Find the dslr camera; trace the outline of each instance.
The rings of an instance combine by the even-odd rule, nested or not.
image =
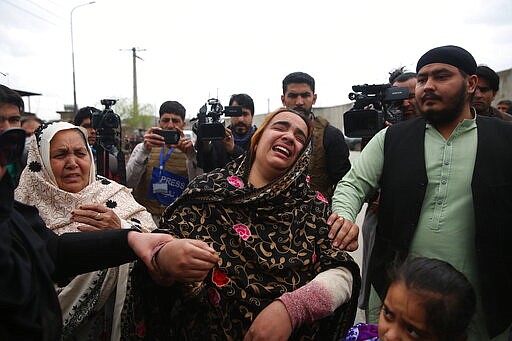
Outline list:
[[[402,120],[402,113],[400,107],[403,100],[408,98],[409,92],[408,87],[396,87],[389,84],[374,84],[372,85],[365,84],[352,86],[352,91],[348,96],[350,100],[355,100],[354,106],[348,111],[344,113],[344,128],[346,136],[351,137],[371,138],[379,131],[386,126],[386,121],[392,124],[397,123]]]
[[[196,133],[198,141],[208,141],[221,140],[225,138],[225,131],[224,122],[220,120],[222,115],[229,117],[238,117],[243,115],[241,106],[229,106],[223,107],[217,98],[210,98],[200,109],[195,120],[197,121],[193,126],[193,131]]]

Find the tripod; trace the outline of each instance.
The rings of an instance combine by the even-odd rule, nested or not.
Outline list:
[[[124,155],[118,146],[119,139],[115,135],[120,134],[112,129],[103,129],[99,128],[97,132],[97,138],[94,147],[96,151],[97,170],[97,174],[125,185],[126,183],[126,177],[125,160]],[[117,169],[111,170],[111,161]]]

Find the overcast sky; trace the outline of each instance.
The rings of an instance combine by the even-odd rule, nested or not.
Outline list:
[[[472,53],[476,60],[498,71],[512,67],[512,0],[416,1],[371,0],[345,1],[260,0],[256,1],[196,0],[180,1],[98,0],[93,4],[74,9],[73,20],[77,99],[79,107],[89,105],[98,106],[101,98],[132,98],[133,88],[131,51],[122,51],[135,47],[145,50],[138,52],[137,69],[139,103],[149,103],[157,108],[164,100],[178,100],[187,108],[187,117],[193,117],[208,98],[217,96],[225,106],[231,94],[244,92],[253,97],[257,114],[280,107],[281,81],[290,72],[305,71],[316,79],[317,106],[331,106],[349,102],[347,96],[353,84],[386,82],[389,70],[402,65],[413,71],[419,57],[430,48],[450,44],[462,46]],[[15,88],[44,94],[31,98],[30,109],[46,120],[60,117],[54,111],[65,109],[63,104],[73,104],[70,22],[71,9],[88,1],[40,0],[0,0],[0,73],[0,83]]]

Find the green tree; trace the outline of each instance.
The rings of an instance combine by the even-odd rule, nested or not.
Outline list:
[[[155,110],[153,105],[149,104],[145,104],[139,105],[138,113],[133,110],[133,102],[130,100],[132,99],[124,98],[119,99],[114,108],[116,113],[120,116],[122,121],[123,125],[127,126],[133,129],[141,129],[146,130],[155,125],[156,118],[154,115]]]

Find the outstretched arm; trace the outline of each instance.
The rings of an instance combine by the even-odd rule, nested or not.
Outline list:
[[[380,179],[384,162],[384,143],[386,128],[375,135],[366,146],[359,157],[354,163],[350,170],[337,185],[333,197],[332,209],[334,213],[330,216],[328,224],[332,227],[328,237],[333,240],[333,245],[352,251],[358,237],[359,227],[354,223],[357,215],[366,199],[378,189],[378,182]]]

